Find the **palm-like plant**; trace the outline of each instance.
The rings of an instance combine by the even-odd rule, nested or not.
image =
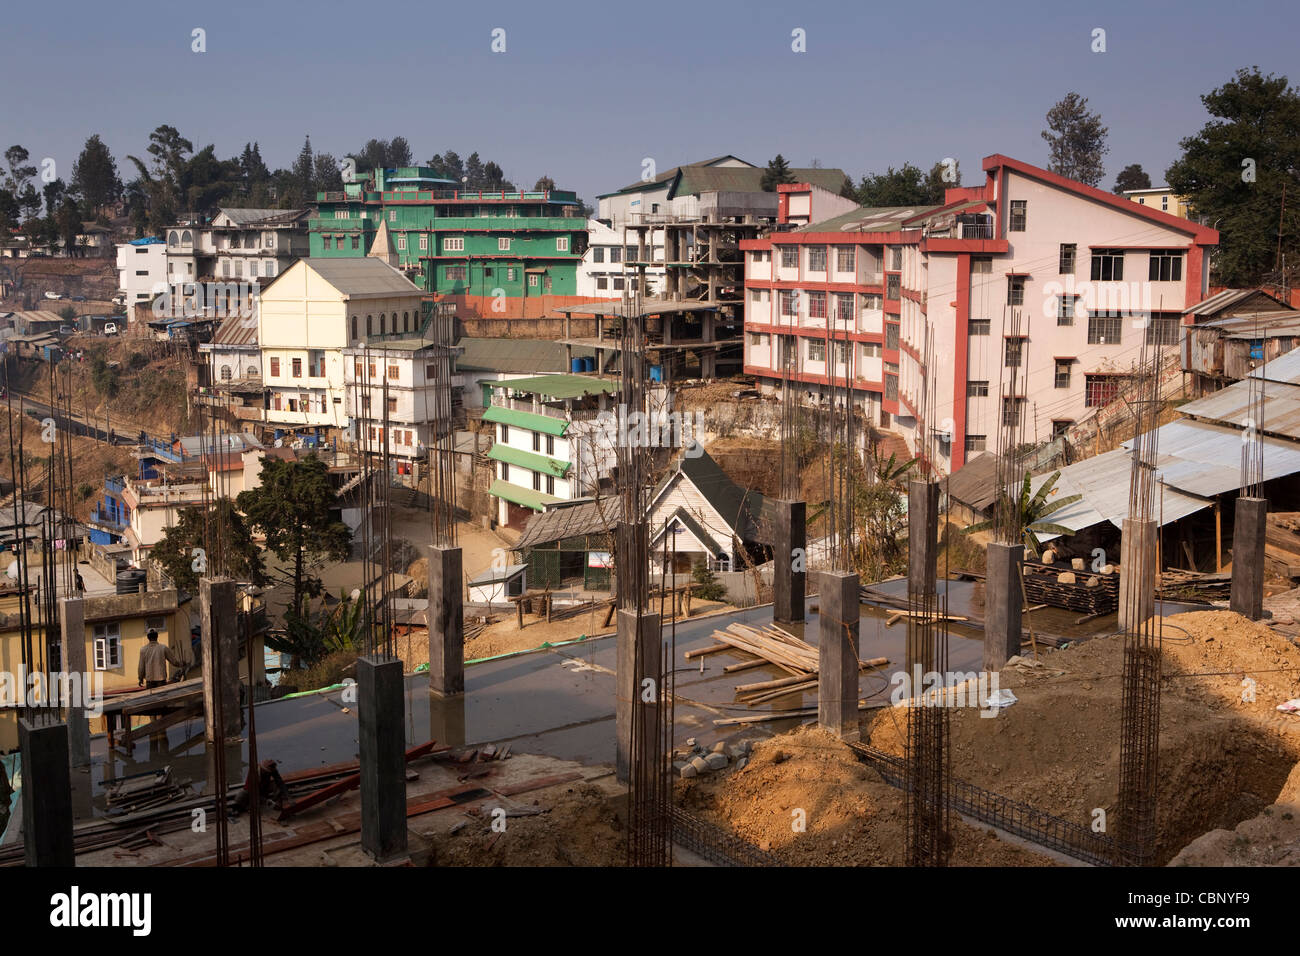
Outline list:
[[[1036,493],[1031,493],[1031,475],[1026,471],[1019,494],[1013,496],[1002,490],[994,507],[1003,511],[1009,518],[1007,526],[1012,529],[1018,529],[1026,549],[1037,553],[1042,547],[1037,534],[1050,534],[1064,536],[1073,535],[1073,529],[1045,520],[1051,515],[1082,498],[1081,494],[1070,495],[1055,501],[1047,501],[1061,474],[1058,469],[1041,485]],[[990,519],[965,528],[964,533],[969,534],[992,529],[995,521]]]

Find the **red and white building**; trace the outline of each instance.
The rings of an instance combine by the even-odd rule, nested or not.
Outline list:
[[[855,209],[830,220],[740,243],[746,256],[745,369],[765,389],[777,389],[785,375],[796,381],[805,402],[821,403],[850,379],[854,402],[876,424],[899,433],[942,474],[957,470],[973,455],[995,448],[1001,420],[1019,415],[1024,440],[1044,440],[1062,432],[1110,399],[1139,358],[1145,341],[1178,346],[1183,310],[1204,299],[1208,286],[1207,253],[1219,241],[1217,231],[1001,155],[985,158],[983,185],[949,189],[942,207]]]

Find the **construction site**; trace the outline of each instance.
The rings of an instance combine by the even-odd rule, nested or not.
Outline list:
[[[696,599],[676,549],[703,530],[680,511],[652,520],[667,458],[685,451],[629,440],[617,444],[613,491],[596,523],[550,534],[611,558],[610,601],[589,603],[567,638],[552,630],[550,595],[528,614],[517,600],[519,642],[486,643],[484,617],[468,607],[453,428],[443,427],[428,454],[427,539],[417,565],[398,554],[387,442],[359,447],[337,490],[357,512],[356,647],[339,681],[267,693],[261,652],[270,599],[245,576],[216,502],[229,496],[221,402],[198,406],[209,480],[193,484],[204,521],[193,593],[156,570],[125,588],[110,553],[75,543],[74,428],[56,428],[43,443],[15,427],[8,442],[15,489],[1,511],[17,554],[5,583],[6,671],[36,677],[3,703],[17,735],[0,783],[0,866],[272,867],[277,866],[676,866],[1105,867],[1293,865],[1298,862],[1300,599],[1265,576],[1267,445],[1243,440],[1228,569],[1198,578],[1163,567],[1160,346],[1151,344],[1138,367],[1119,554],[1079,557],[1047,530],[1074,498],[1051,499],[1053,478],[1030,496],[1018,418],[1006,417],[994,452],[989,519],[957,527],[947,478],[932,474],[924,451],[906,466],[881,462],[874,432],[851,397],[852,367],[832,401],[809,410],[783,389],[774,487],[738,496],[759,586],[751,603]],[[88,695],[58,676],[85,673],[108,645],[80,637],[137,614],[182,634],[186,607],[196,627],[185,679]],[[618,404],[649,412],[675,319],[691,308],[628,297],[602,314],[601,370],[616,372]],[[436,320],[427,334],[442,371],[439,422],[452,421],[450,320]],[[52,421],[74,422],[70,385],[51,367],[45,386]],[[1272,382],[1254,375],[1242,387],[1250,419],[1266,422]],[[363,378],[355,386],[388,409],[387,384]],[[418,566],[424,599],[406,597],[408,572]],[[1014,367],[998,389],[1017,395]],[[923,382],[917,420],[929,417]]]

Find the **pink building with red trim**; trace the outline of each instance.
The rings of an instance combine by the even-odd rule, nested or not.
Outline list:
[[[984,159],[985,182],[978,186],[949,189],[942,207],[861,208],[798,229],[740,243],[746,257],[745,370],[765,389],[778,389],[783,376],[796,381],[806,403],[822,402],[850,379],[855,403],[873,423],[900,433],[942,473],[953,472],[973,456],[995,448],[1002,419],[1018,416],[1025,441],[1044,440],[1069,428],[1111,397],[1139,358],[1145,341],[1178,345],[1182,311],[1206,296],[1208,250],[1219,241],[1216,231],[999,154]]]

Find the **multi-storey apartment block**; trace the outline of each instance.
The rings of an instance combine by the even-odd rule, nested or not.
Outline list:
[[[983,185],[948,190],[944,206],[859,210],[791,232],[746,241],[746,371],[769,391],[789,377],[808,401],[820,401],[848,383],[855,401],[875,423],[899,432],[942,473],[958,469],[970,456],[995,448],[1002,421],[1015,425],[1026,440],[1051,438],[1111,399],[1131,372],[1145,344],[1178,346],[1183,310],[1203,298],[1207,286],[1206,253],[1218,240],[1215,231],[1002,155],[985,158]]]
[[[425,167],[375,169],[356,182],[346,183],[343,191],[318,193],[316,214],[310,221],[312,258],[362,257],[370,253],[383,224],[387,228],[386,255],[424,291],[456,305],[460,315],[493,318],[540,317],[553,307],[579,301],[577,274],[586,244],[586,222],[575,192],[560,190],[469,190]]]
[[[222,208],[210,221],[189,220],[171,227],[167,233],[167,281],[174,285],[205,281],[246,282],[257,285],[260,281],[276,277],[298,258],[308,254],[307,210]]]

